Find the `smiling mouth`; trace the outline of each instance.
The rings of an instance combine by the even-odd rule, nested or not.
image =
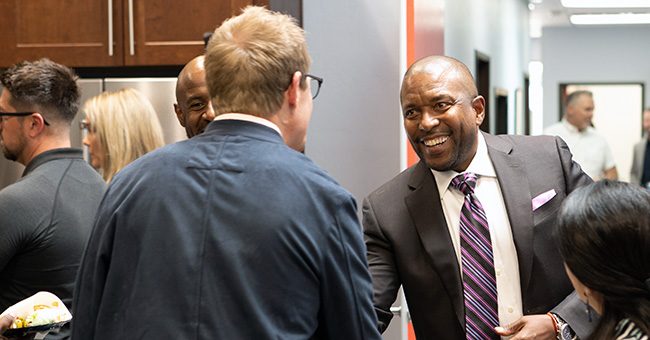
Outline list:
[[[449,136],[442,136],[440,137],[432,138],[424,140],[421,140],[421,143],[428,147],[432,147],[437,146],[444,143],[445,142],[449,139]]]

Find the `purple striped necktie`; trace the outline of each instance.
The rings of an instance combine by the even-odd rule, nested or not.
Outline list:
[[[484,210],[474,191],[477,181],[477,175],[473,173],[463,173],[452,179],[450,186],[457,189],[463,193],[465,197],[460,216],[461,257],[465,312],[465,327],[467,339],[500,339],[493,329],[498,325],[498,315],[496,281],[491,240],[486,215]]]

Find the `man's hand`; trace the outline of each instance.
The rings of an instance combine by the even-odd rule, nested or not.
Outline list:
[[[516,321],[504,327],[495,327],[495,331],[502,336],[512,336],[511,340],[537,339],[544,340],[552,340],[556,339],[555,326],[549,316],[544,314],[538,315],[530,315],[524,316]]]
[[[4,314],[0,320],[0,340],[30,340],[34,339],[34,334],[29,335],[24,337],[14,338],[7,338],[2,336],[5,330],[6,330],[10,327],[13,322],[15,318],[15,317],[9,314]]]
[[[8,314],[4,314],[0,319],[0,339],[4,340],[8,338],[3,337],[2,334],[5,330],[9,328],[13,322],[14,318],[14,317]]]

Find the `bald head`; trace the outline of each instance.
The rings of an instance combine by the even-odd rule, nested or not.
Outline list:
[[[186,64],[178,75],[176,89],[176,97],[183,96],[186,88],[194,86],[198,83],[205,82],[205,75],[204,56],[202,55],[196,57]]]
[[[401,92],[401,96],[403,96],[405,87],[411,80],[413,76],[425,74],[432,79],[457,82],[466,91],[468,96],[477,97],[478,93],[472,74],[465,64],[454,58],[446,56],[436,56],[428,56],[418,60],[410,66],[404,75]]]
[[[214,112],[210,102],[210,98],[206,83],[206,76],[204,64],[204,56],[198,56],[186,64],[179,74],[176,87],[176,94],[177,104],[174,104],[174,110],[181,125],[185,127],[188,138],[203,132],[208,123],[214,119]]]
[[[483,97],[479,96],[471,74],[465,65],[453,58],[441,56],[431,56],[419,60],[412,65],[404,76],[400,96],[406,132],[413,148],[420,158],[429,168],[439,171],[453,170],[461,173],[469,166],[476,152],[478,143],[478,127],[484,119],[485,102]]]

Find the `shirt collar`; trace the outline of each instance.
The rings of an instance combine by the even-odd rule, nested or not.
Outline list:
[[[256,116],[248,114],[234,113],[227,113],[216,116],[213,121],[224,120],[238,120],[251,122],[263,125],[273,129],[276,131],[282,136],[282,134],[278,126],[274,123],[269,120]]]
[[[478,144],[476,153],[469,166],[463,173],[468,172],[472,172],[476,174],[480,177],[496,177],[496,173],[489,157],[486,143],[483,134],[479,131],[477,134]],[[442,197],[448,189],[451,180],[460,173],[453,170],[443,171],[438,171],[431,169],[437,184],[439,194]]]
[[[561,122],[565,128],[570,132],[568,133],[577,134],[585,134],[590,133],[594,129],[590,126],[588,126],[583,130],[581,131],[576,127],[567,121],[564,117],[561,121]]]
[[[567,130],[571,133],[580,133],[580,132],[577,127],[576,127],[567,121],[564,117],[561,121],[561,122]]]
[[[83,159],[83,154],[81,149],[73,148],[58,148],[43,152],[32,159],[29,163],[25,168],[23,172],[23,177],[25,176],[41,165],[52,160],[65,158],[70,159],[76,158],[77,159]]]

